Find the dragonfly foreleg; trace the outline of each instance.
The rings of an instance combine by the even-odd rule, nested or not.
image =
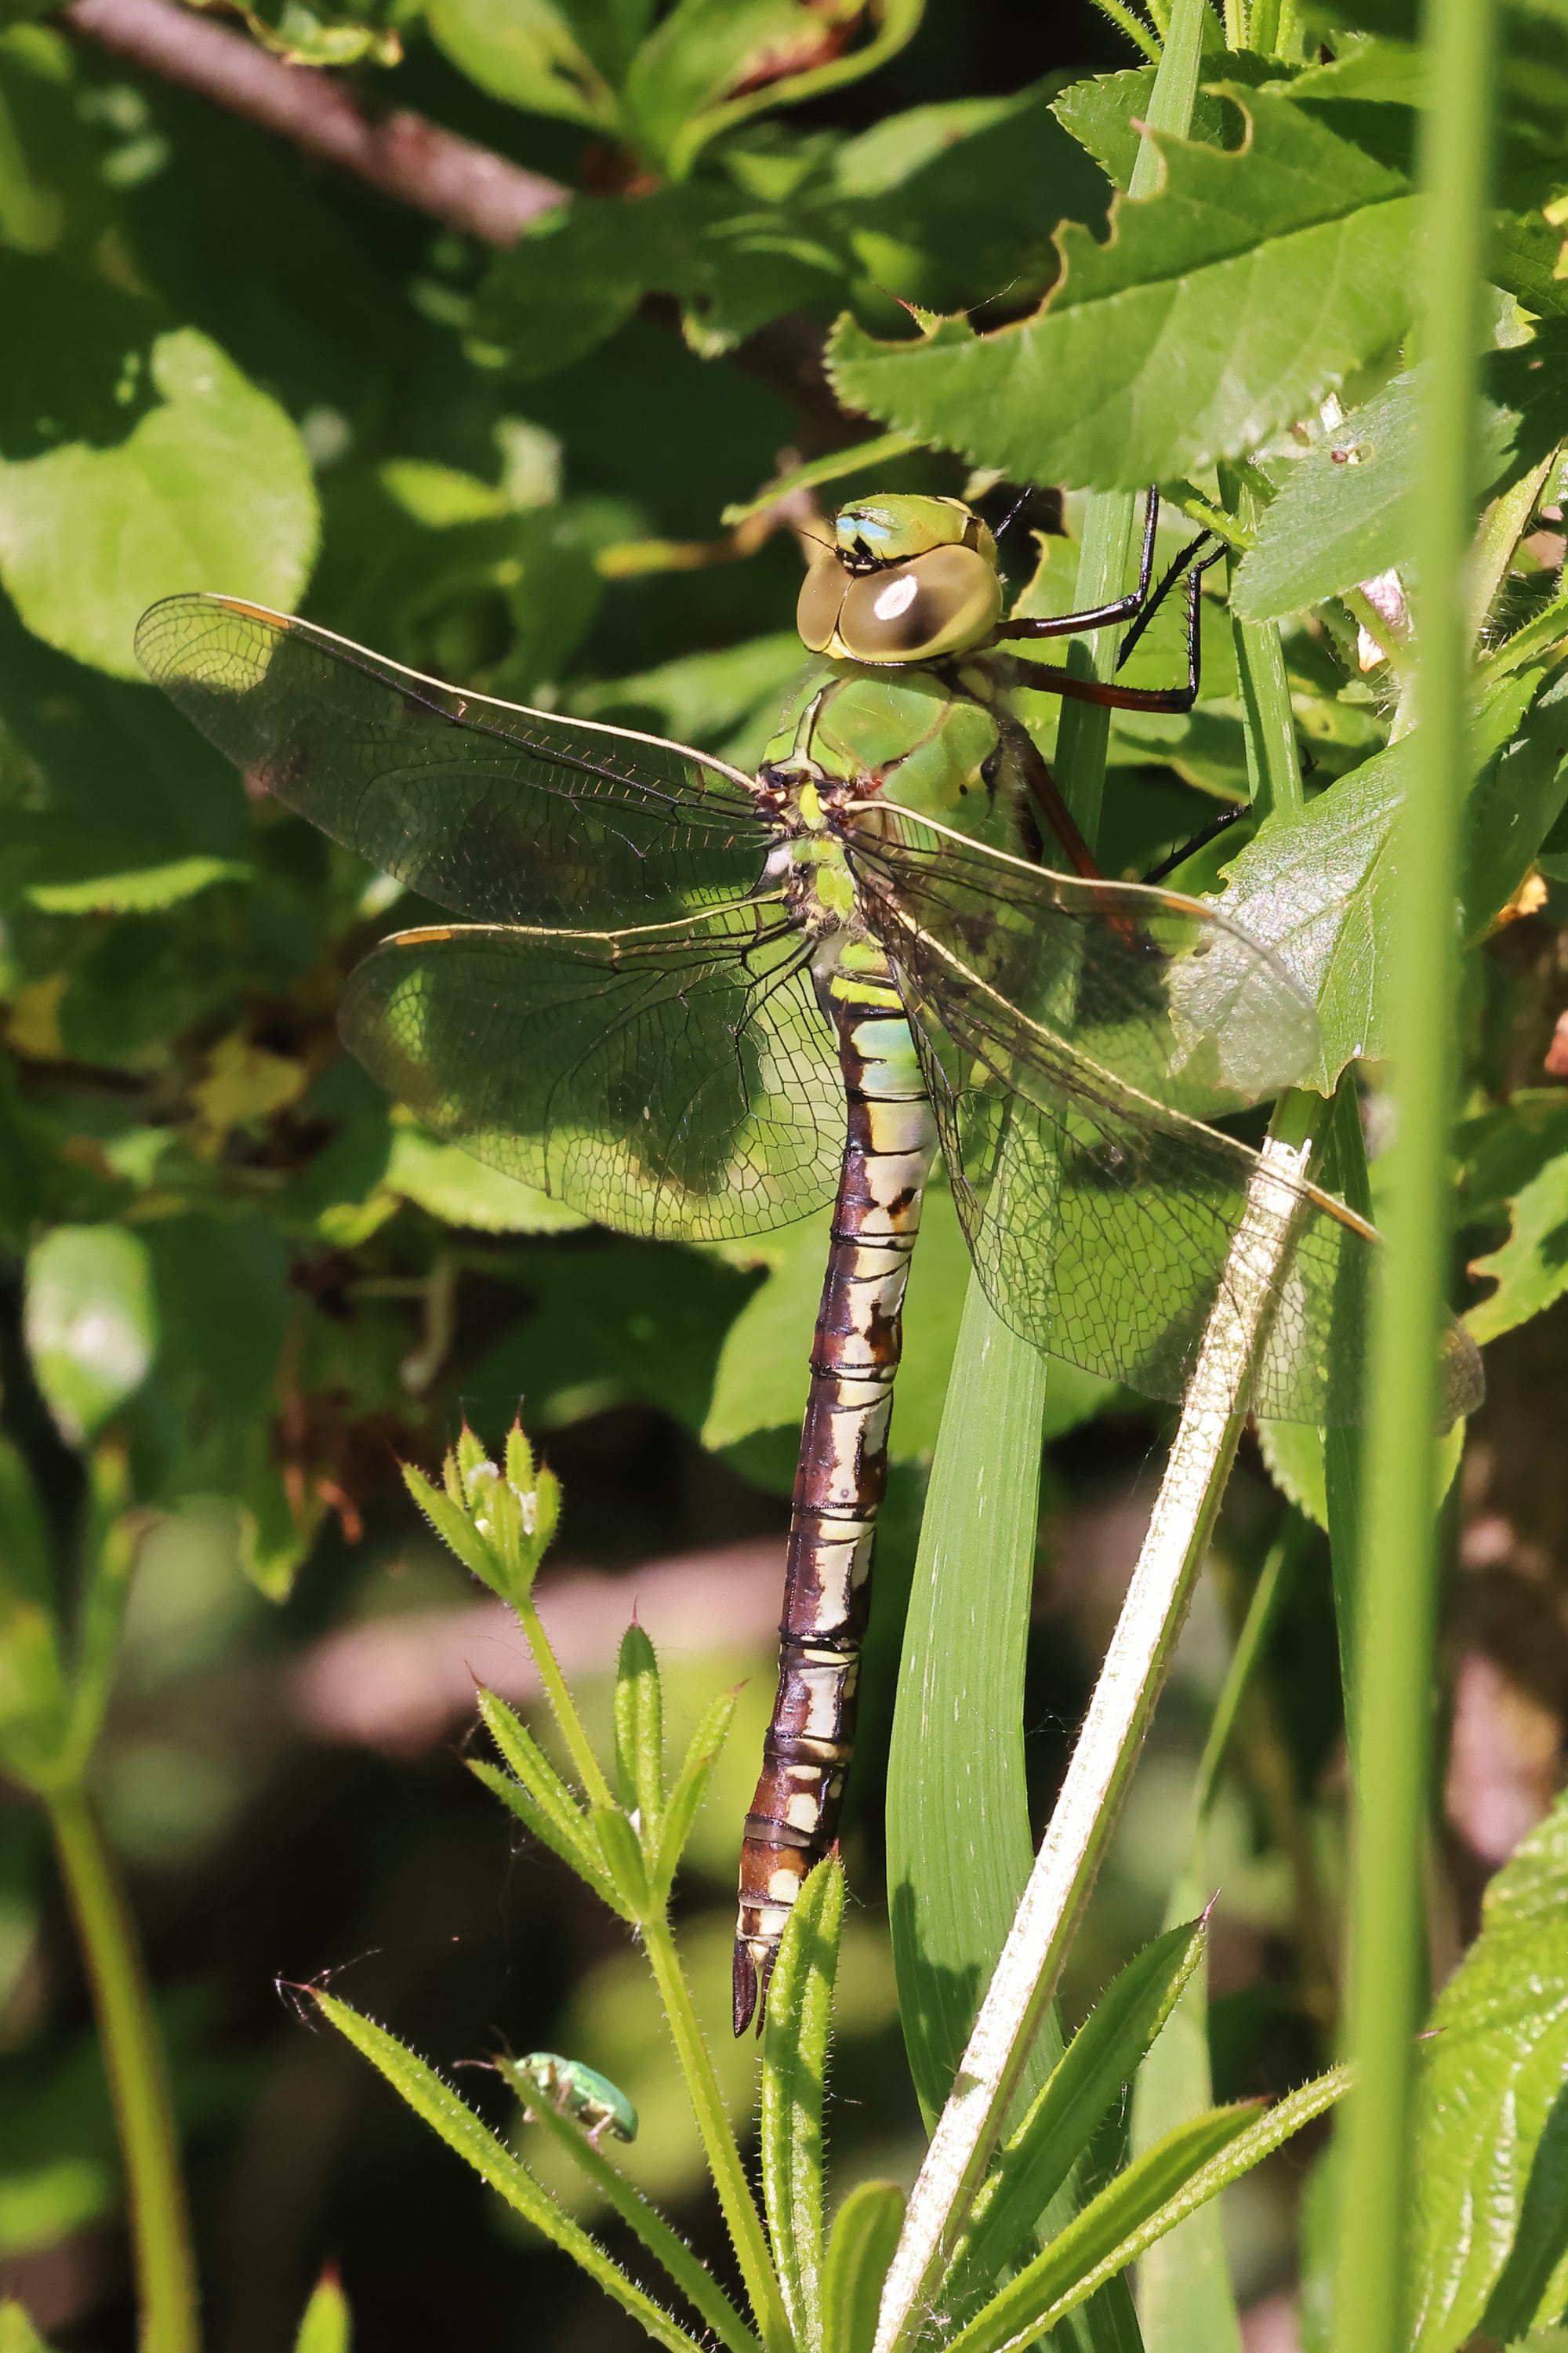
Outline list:
[[[888,1434],[901,1340],[901,1306],[936,1131],[909,1029],[881,954],[858,944],[827,982],[823,997],[838,1031],[847,1101],[847,1131],[818,1321],[792,1513],[777,1693],[742,1848],[733,1975],[734,2031],[742,2033],[760,2008],[788,1916],[806,1874],[832,1844],[852,1742],[859,1652],[867,1619],[875,1517],[886,1486]]]

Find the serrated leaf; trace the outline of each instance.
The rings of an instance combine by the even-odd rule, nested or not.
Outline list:
[[[86,1441],[140,1388],[151,1369],[159,1344],[158,1318],[149,1250],[142,1237],[114,1226],[60,1226],[48,1234],[28,1253],[23,1328],[35,1377],[62,1434],[74,1446]]]
[[[904,2191],[895,2183],[871,2180],[858,2184],[845,2200],[837,2215],[828,2242],[823,2285],[823,2353],[873,2353],[877,2313],[884,2280],[897,2243],[907,2201]]]
[[[1414,2353],[1451,2353],[1479,2327],[1509,2263],[1534,2190],[1539,2200],[1549,2169],[1557,2177],[1557,2228],[1563,2228],[1563,2088],[1568,2067],[1568,1798],[1562,1797],[1491,1881],[1483,1902],[1481,1932],[1433,2006],[1430,2038],[1422,2043],[1413,2165]],[[1560,2238],[1555,2248],[1525,2249],[1520,2273],[1534,2259],[1542,2285],[1564,2251]],[[1530,2317],[1560,2317],[1564,2288],[1553,2306]]]
[[[595,1806],[589,1818],[607,1873],[616,1892],[616,1906],[629,1918],[640,1918],[648,1908],[651,1898],[649,1879],[636,1831],[625,1814],[613,1807]]]
[[[293,2353],[351,2353],[352,2329],[350,2310],[335,2269],[324,2272],[308,2302],[295,2341]]]
[[[1319,1058],[1300,1082],[1329,1094],[1347,1061],[1386,1052],[1383,988],[1388,924],[1399,879],[1394,844],[1394,822],[1416,758],[1409,735],[1372,758],[1310,803],[1297,820],[1266,824],[1233,861],[1215,903],[1231,921],[1279,953],[1317,1004],[1320,1026]],[[1538,712],[1528,708],[1541,681],[1539,671],[1497,682],[1485,697],[1476,720],[1475,752],[1479,771],[1466,810],[1466,907],[1468,934],[1479,934],[1523,876],[1563,797],[1560,739],[1568,740],[1568,707],[1542,702]]]
[[[595,1849],[581,1803],[512,1709],[494,1693],[482,1687],[477,1695],[478,1713],[514,1778],[529,1795],[532,1803],[558,1824],[563,1834],[577,1840],[582,1852],[598,1863]]]
[[[1071,84],[1052,100],[1051,112],[1103,170],[1117,190],[1127,191],[1142,142],[1142,123],[1147,119],[1157,69],[1152,65],[1114,73],[1095,75]],[[1212,90],[1200,90],[1195,96],[1189,135],[1195,142],[1217,147],[1223,145],[1227,126],[1224,100]],[[1223,71],[1227,75],[1240,61],[1229,56],[1223,60]],[[1205,61],[1205,71],[1220,79],[1221,69]]]
[[[1415,512],[1417,377],[1410,373],[1397,378],[1363,406],[1352,412],[1318,447],[1289,467],[1280,490],[1258,521],[1257,543],[1241,559],[1231,591],[1231,608],[1244,620],[1285,617],[1409,560]],[[1511,444],[1516,419],[1489,401],[1481,405],[1476,437],[1475,485],[1478,491],[1498,476]]]
[[[0,296],[28,363],[0,404],[0,576],[28,628],[52,646],[120,677],[139,678],[131,643],[139,614],[160,596],[197,586],[226,586],[286,610],[299,600],[315,552],[319,521],[311,471],[300,436],[286,415],[202,332],[168,322],[160,311],[47,263],[12,255],[0,259]],[[70,318],[69,340],[60,348],[58,321]]]
[[[802,2353],[818,2353],[824,2337],[821,2290],[824,2250],[823,2117],[828,2044],[846,1892],[845,1873],[836,1855],[817,1862],[800,1891],[786,1926],[768,1991],[764,2031],[760,2115],[761,2170],[769,2232],[787,2314]]]
[[[1549,1161],[1510,1203],[1510,1232],[1508,1240],[1494,1251],[1469,1263],[1472,1276],[1493,1282],[1494,1291],[1466,1313],[1465,1324],[1478,1343],[1483,1345],[1542,1313],[1568,1290],[1568,1154]]]
[[[663,1709],[659,1672],[654,1648],[645,1630],[634,1621],[622,1639],[613,1701],[617,1771],[621,1799],[627,1812],[637,1811],[640,1836],[651,1846],[655,1843],[663,1800]]]
[[[700,2353],[695,2340],[625,2274],[590,2235],[566,2215],[523,2166],[487,2127],[480,2117],[423,2061],[383,2028],[326,1992],[312,1987],[310,1996],[328,2021],[374,2065],[409,2107],[492,2189],[553,2244],[568,2254],[599,2286],[623,2306],[654,2341],[674,2353]]]
[[[1031,2236],[1041,2214],[1068,2177],[1137,2069],[1205,1951],[1204,1922],[1192,1921],[1164,1933],[1129,1962],[1099,1999],[1006,2144],[976,2203],[976,2212],[954,2271],[959,2291],[994,2279],[1005,2267],[1018,2268],[1032,2250]]]
[[[470,1572],[495,1592],[502,1591],[497,1566],[483,1538],[477,1532],[467,1510],[452,1502],[449,1496],[435,1489],[416,1467],[406,1463],[400,1466],[405,1489],[440,1538]]]
[[[963,320],[946,320],[916,343],[881,344],[844,318],[828,344],[828,373],[843,403],[1016,478],[1122,488],[1193,472],[1253,445],[1397,340],[1409,320],[1414,204],[1405,177],[1285,98],[1241,93],[1250,130],[1237,153],[1160,136],[1165,185],[1146,199],[1119,199],[1107,245],[1069,224],[1058,235],[1063,274],[1040,311],[1020,323],[977,337]]]

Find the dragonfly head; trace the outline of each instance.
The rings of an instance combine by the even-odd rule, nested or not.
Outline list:
[[[988,638],[1001,616],[1002,597],[994,537],[985,523],[960,501],[943,498],[892,494],[844,507],[835,518],[833,543],[815,561],[802,586],[796,625],[808,649],[869,665],[914,664],[973,648]]]

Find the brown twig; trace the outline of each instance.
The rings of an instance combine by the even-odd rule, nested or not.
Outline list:
[[[384,194],[494,246],[508,247],[537,216],[569,201],[571,191],[404,109],[372,117],[343,81],[322,70],[283,63],[239,33],[171,0],[70,0],[60,15],[69,30],[353,174]]]

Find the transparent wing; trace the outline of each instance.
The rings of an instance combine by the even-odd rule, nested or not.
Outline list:
[[[816,1002],[802,938],[772,901],[668,929],[589,934],[484,927],[413,930],[387,940],[352,975],[340,1019],[346,1042],[375,1077],[438,1134],[594,1219],[627,1232],[664,1238],[718,1239],[763,1231],[807,1215],[833,1196],[846,1129],[842,1086],[830,1032]]]
[[[1213,1116],[1274,1095],[1309,1067],[1318,1040],[1315,1009],[1289,972],[1270,951],[1195,901],[1155,887],[1082,881],[1027,864],[888,803],[864,804],[848,848],[863,906],[874,928],[910,972],[961,971],[977,1000],[987,995],[1071,1046],[1079,1061],[1098,1066],[1140,1093],[1194,1116]]]
[[[756,889],[771,841],[741,772],[664,740],[463,692],[405,669],[314,626],[224,596],[176,596],[152,607],[138,628],[137,654],[149,675],[246,776],[377,867],[451,911],[476,920],[579,925],[660,921]]]
[[[856,844],[853,856],[868,914],[892,957],[931,1092],[961,1221],[986,1293],[1009,1326],[1037,1346],[1162,1399],[1184,1398],[1215,1308],[1227,1293],[1241,1315],[1255,1284],[1269,1295],[1237,1406],[1273,1418],[1333,1425],[1359,1420],[1374,1234],[1340,1204],[1307,1183],[1270,1186],[1289,1244],[1276,1254],[1241,1235],[1260,1160],[1249,1148],[1198,1123],[1184,1104],[1241,1100],[1286,1082],[1311,1050],[1310,1010],[1266,953],[1194,904],[1169,894],[1055,878],[949,839],[928,858],[929,830],[910,820],[895,840]],[[1473,1347],[1455,1325],[1445,1346],[1445,1409],[1450,1419],[1478,1402],[1480,1374]]]

